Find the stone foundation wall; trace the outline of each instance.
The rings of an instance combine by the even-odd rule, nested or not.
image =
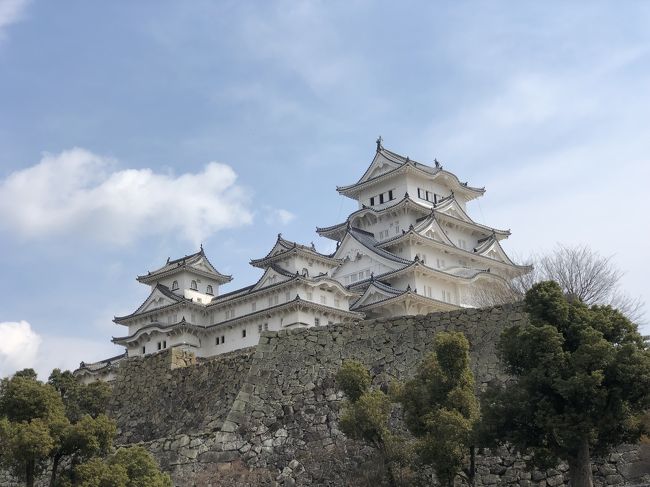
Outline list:
[[[115,384],[111,413],[118,423],[120,444],[143,442],[179,486],[207,485],[354,485],[352,476],[364,468],[374,470],[372,451],[346,438],[337,428],[343,397],[336,387],[334,377],[344,359],[358,359],[370,368],[375,386],[385,387],[393,380],[404,380],[412,376],[418,364],[432,348],[434,336],[441,331],[462,331],[470,341],[473,370],[479,387],[505,378],[496,356],[495,346],[503,328],[527,320],[520,306],[510,305],[481,310],[460,310],[454,312],[263,333],[257,348],[234,352],[192,365],[191,358],[168,351],[141,359],[131,359],[122,364]],[[504,450],[480,454],[477,459],[477,486],[549,487],[567,485],[566,466],[545,472],[527,471],[523,460]],[[594,461],[595,486],[641,485],[644,474],[650,474],[650,447],[623,446],[607,458]]]
[[[113,396],[109,406],[109,414],[118,422],[117,444],[140,442],[182,434],[200,434],[219,430],[232,403],[248,373],[255,349],[244,349],[197,362],[194,355],[176,348],[172,348],[144,358],[137,357],[123,361],[120,365],[117,378],[114,383]]]

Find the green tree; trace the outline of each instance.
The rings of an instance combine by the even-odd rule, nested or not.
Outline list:
[[[0,382],[0,451],[0,460],[4,466],[10,468],[16,476],[23,479],[28,487],[33,486],[36,476],[43,470],[50,455],[57,445],[62,431],[66,428],[68,422],[65,416],[63,402],[54,388],[37,380],[30,368]]]
[[[114,454],[104,461],[96,458],[76,467],[77,486],[82,487],[171,487],[172,483],[169,475],[160,472],[158,466],[150,453],[140,446],[121,448]]]
[[[64,405],[66,417],[69,421],[65,428],[61,430],[57,443],[50,455],[52,463],[50,486],[55,487],[59,473],[59,465],[63,459],[68,458],[69,467],[65,473],[69,478],[72,474],[74,466],[95,456],[107,454],[112,446],[112,440],[116,431],[115,423],[104,414],[111,391],[107,384],[99,381],[84,385],[69,371],[62,371],[58,368],[53,370],[49,377],[48,382],[60,395]]]
[[[488,437],[500,443],[509,443],[522,452],[531,453],[537,466],[547,467],[566,459],[573,487],[592,487],[590,454],[603,454],[614,445],[638,440],[643,430],[641,416],[650,405],[650,353],[634,325],[618,311],[608,306],[587,306],[577,298],[567,299],[558,283],[547,281],[534,285],[526,294],[525,303],[530,323],[510,327],[503,332],[498,345],[499,354],[508,371],[517,380],[487,391],[483,401],[484,428]]]
[[[354,439],[360,440],[373,447],[378,451],[387,469],[390,485],[394,486],[398,485],[397,467],[409,462],[408,448],[403,439],[392,433],[389,428],[388,423],[391,411],[391,399],[380,390],[370,388],[371,378],[367,369],[357,360],[344,361],[336,376],[337,383],[348,399],[344,407],[339,423],[342,431],[348,436]]]
[[[404,384],[399,394],[404,410],[405,421],[409,430],[418,440],[415,449],[423,463],[432,465],[440,482],[453,486],[453,479],[462,469],[468,456],[473,459],[473,433],[479,417],[479,408],[474,389],[474,379],[470,367],[469,344],[463,334],[454,332],[437,334],[434,343],[434,351],[426,357],[419,367],[415,377]],[[470,460],[471,464],[466,473],[470,481],[473,481],[473,460]]]

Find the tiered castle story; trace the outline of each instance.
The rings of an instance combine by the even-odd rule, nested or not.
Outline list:
[[[483,195],[486,190],[463,183],[436,160],[431,167],[385,149],[380,138],[371,164],[359,180],[351,185],[337,188],[338,192],[357,201],[359,208],[342,223],[317,229],[317,234],[337,241],[336,250],[331,256],[317,252],[313,244],[308,246],[285,240],[280,234],[267,256],[251,260],[250,264],[263,270],[263,274],[255,284],[221,295],[219,287],[231,281],[232,277],[219,272],[208,259],[202,247],[197,253],[166,262],[161,268],[138,277],[138,281],[151,287],[151,294],[132,314],[114,318],[115,323],[126,327],[126,333],[112,341],[126,348],[125,354],[106,361],[82,365],[75,373],[85,381],[99,379],[110,380],[116,363],[128,357],[145,355],[171,347],[190,349],[200,358],[256,345],[261,331],[314,326],[375,317],[414,315],[477,306],[485,292],[529,271],[531,267],[517,265],[507,256],[499,242],[510,235],[509,230],[499,230],[474,222],[466,212],[468,202]]]

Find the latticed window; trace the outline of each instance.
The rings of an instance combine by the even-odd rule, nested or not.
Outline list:
[[[177,290],[179,286],[178,285],[178,281],[174,280],[172,284],[172,285],[171,289],[173,290]]]
[[[192,280],[190,286],[192,290],[196,290],[198,289],[197,282],[194,280]]]
[[[213,287],[211,285],[207,285],[206,292],[206,294],[208,294],[212,295],[213,293]]]

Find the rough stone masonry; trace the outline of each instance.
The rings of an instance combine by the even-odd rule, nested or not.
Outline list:
[[[358,359],[369,367],[375,386],[384,387],[392,381],[410,378],[418,364],[431,349],[435,334],[441,331],[462,331],[470,341],[473,370],[479,387],[483,388],[491,381],[505,379],[496,355],[495,346],[502,329],[528,319],[519,304],[480,309],[470,309],[420,316],[372,320],[318,327],[262,333],[257,347],[238,351],[197,362],[191,354],[173,349],[149,357],[131,359],[120,365],[109,413],[118,421],[118,444],[141,442],[151,450],[179,486],[189,486],[210,477],[217,486],[219,477],[226,477],[232,462],[267,472],[281,485],[345,485],[346,470],[355,468],[355,458],[363,458],[363,448],[344,437],[337,427],[343,398],[335,385],[334,375],[344,359]],[[477,466],[477,485],[555,486],[567,484],[566,465],[544,472],[526,470],[524,462],[505,451],[480,454]],[[607,458],[594,460],[595,485],[639,485],[650,478],[650,449],[645,446],[622,446]],[[343,463],[335,457],[345,451]],[[337,460],[337,473],[329,467]]]

